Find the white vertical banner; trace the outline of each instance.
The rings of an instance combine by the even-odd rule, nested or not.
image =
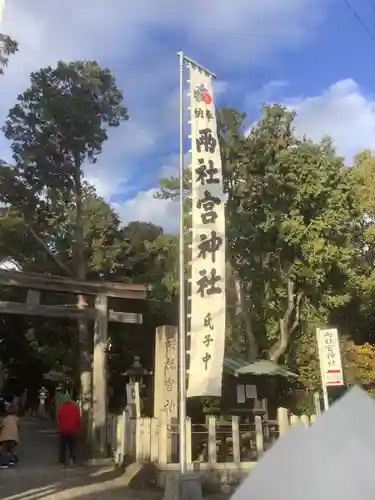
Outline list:
[[[190,106],[192,147],[191,151],[192,197],[192,250],[191,273],[191,338],[189,375],[187,396],[220,396],[222,388],[222,377],[225,343],[226,321],[225,272],[225,213],[221,156],[217,132],[216,116],[213,95],[213,84],[211,76],[190,63]]]

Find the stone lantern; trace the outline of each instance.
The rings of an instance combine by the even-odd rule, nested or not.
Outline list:
[[[38,392],[39,402],[38,412],[39,416],[43,417],[47,415],[46,408],[46,401],[48,397],[49,393],[49,392],[43,385]]]
[[[152,372],[148,370],[141,365],[139,356],[135,356],[133,363],[129,369],[122,374],[130,381],[126,385],[126,395],[127,403],[131,416],[140,415],[140,411],[142,407],[142,394],[144,391],[145,386],[144,381],[144,377],[152,375]],[[139,401],[137,402],[136,392],[139,392]],[[136,385],[138,385],[138,391],[136,391]]]
[[[148,370],[141,365],[139,356],[134,356],[133,363],[129,369],[122,374],[128,378],[130,383],[138,382],[140,385],[140,387],[144,387],[144,377],[152,375],[152,372]]]

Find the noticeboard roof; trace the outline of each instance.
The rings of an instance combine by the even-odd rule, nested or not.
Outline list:
[[[228,374],[236,376],[243,375],[266,376],[278,376],[286,378],[298,378],[300,377],[284,366],[280,365],[268,360],[258,360],[254,362],[250,362],[242,356],[229,356],[224,357],[224,372]]]

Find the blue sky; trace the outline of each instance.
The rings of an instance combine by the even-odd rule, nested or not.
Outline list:
[[[183,0],[138,0],[134,2],[119,0],[64,0],[8,0],[3,14],[2,29],[20,42],[20,49],[1,80],[0,122],[4,121],[8,109],[15,101],[16,95],[27,86],[29,72],[60,60],[95,59],[102,65],[112,69],[123,92],[125,104],[129,107],[130,121],[112,132],[98,163],[86,169],[86,176],[103,196],[117,208],[124,222],[136,219],[151,221],[169,228],[174,226],[176,210],[173,205],[153,198],[159,179],[176,171],[178,148],[178,62],[176,51],[183,49],[186,54],[210,68],[218,77],[216,97],[217,103],[236,107],[248,113],[249,123],[257,118],[262,102],[280,102],[297,109],[296,129],[315,139],[327,134],[332,136],[340,153],[349,159],[358,151],[366,147],[375,149],[375,84],[373,67],[375,44],[343,0]],[[375,37],[375,0],[349,0]],[[0,137],[0,157],[9,158],[9,149],[6,140]]]

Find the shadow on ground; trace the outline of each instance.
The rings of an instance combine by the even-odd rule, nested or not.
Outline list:
[[[106,467],[86,467],[81,465],[71,468],[62,468],[57,464],[58,444],[57,433],[52,421],[33,418],[26,418],[21,421],[21,442],[19,448],[20,462],[17,466],[7,469],[0,469],[0,500],[53,500],[74,499],[91,500],[98,498],[102,500],[133,499],[143,498],[128,487],[127,481],[122,470],[111,465]],[[78,463],[83,461],[87,451],[80,448]],[[146,497],[150,500],[159,498],[148,493]]]
[[[129,464],[125,471],[112,465],[105,467],[97,467],[78,465],[72,468],[61,468],[57,463],[57,456],[58,446],[57,433],[52,422],[31,418],[26,418],[21,423],[20,463],[13,468],[5,469],[0,469],[0,500],[96,500],[162,500],[163,492],[156,491],[156,472],[152,466],[139,466]],[[80,449],[79,453],[81,461],[86,454],[86,450]],[[223,500],[227,497],[216,496],[208,498],[214,500]]]

